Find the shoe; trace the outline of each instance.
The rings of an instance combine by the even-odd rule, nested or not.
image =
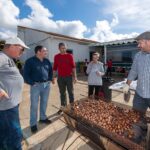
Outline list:
[[[63,113],[62,110],[60,110],[56,113],[59,115],[61,115]]]
[[[36,125],[32,126],[31,127],[31,131],[32,133],[36,133],[38,130]]]
[[[39,120],[40,124],[41,123],[49,124],[53,122],[52,121],[47,119],[43,120]]]

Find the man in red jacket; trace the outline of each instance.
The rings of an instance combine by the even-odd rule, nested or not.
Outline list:
[[[58,45],[60,53],[56,54],[54,57],[53,75],[53,83],[55,83],[56,73],[57,71],[57,76],[58,76],[57,80],[59,88],[60,93],[61,105],[62,106],[66,106],[67,104],[66,91],[66,87],[69,95],[69,99],[70,103],[74,102],[73,84],[73,81],[75,84],[77,80],[76,73],[76,68],[74,60],[72,54],[67,53],[66,51],[66,47],[64,43],[59,43],[59,45]],[[60,111],[59,109],[58,114],[61,114],[61,110]]]

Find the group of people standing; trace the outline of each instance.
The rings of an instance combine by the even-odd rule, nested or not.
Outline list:
[[[30,121],[31,131],[34,133],[38,131],[37,125],[38,103],[40,100],[40,111],[39,122],[42,123],[50,124],[51,120],[48,119],[46,115],[46,109],[50,90],[51,86],[51,82],[55,84],[57,76],[57,81],[60,93],[61,106],[66,106],[67,102],[66,95],[66,88],[69,95],[69,99],[70,103],[74,102],[73,83],[77,82],[76,70],[76,66],[72,55],[66,52],[66,45],[63,43],[59,43],[58,48],[60,52],[54,56],[54,63],[53,68],[50,61],[46,57],[49,51],[43,46],[39,45],[34,48],[35,56],[31,57],[25,62],[23,78],[16,66],[13,60],[18,58],[23,54],[24,48],[28,49],[24,42],[17,37],[13,37],[6,40],[4,48],[0,53],[0,150],[21,150],[22,148],[21,143],[22,139],[22,135],[19,118],[19,105],[21,101],[22,94],[24,81],[30,85],[30,98],[31,102],[30,109]],[[150,44],[150,32],[145,32],[137,37],[138,47],[142,50],[137,53],[133,62],[130,73],[129,73],[127,82],[123,88],[123,92],[126,93],[129,91],[129,87],[132,80],[137,79],[137,87],[135,95],[133,102],[133,108],[141,113],[141,118],[145,114],[147,109],[150,108]],[[102,77],[104,73],[103,63],[99,61],[100,54],[96,52],[97,53],[93,53],[92,60],[87,66],[86,72],[88,75],[88,95],[90,98],[94,95],[94,99],[98,99],[98,93],[102,84]],[[61,108],[57,113],[61,114]]]
[[[66,88],[68,91],[70,103],[74,101],[73,83],[76,83],[77,79],[74,59],[72,55],[65,52],[67,48],[64,43],[59,43],[58,48],[60,52],[54,56],[54,63],[53,68],[50,61],[46,58],[48,53],[47,48],[41,45],[36,46],[34,50],[35,54],[34,56],[26,60],[23,72],[23,78],[20,73],[13,59],[17,59],[23,54],[24,48],[29,49],[22,40],[17,37],[13,37],[6,40],[4,48],[0,53],[0,114],[0,150],[21,150],[22,148],[21,143],[22,139],[22,135],[19,118],[19,105],[21,101],[22,97],[23,85],[24,81],[30,85],[30,122],[31,132],[34,133],[38,131],[37,124],[38,104],[40,100],[40,113],[39,119],[40,117],[39,123],[51,124],[51,120],[47,119],[46,112],[47,104],[51,85],[51,81],[54,84],[57,76],[57,80],[60,92],[61,106],[65,106],[67,104],[66,93]],[[61,114],[61,110],[59,110],[58,113]]]
[[[67,89],[69,96],[69,100],[71,104],[74,100],[73,85],[77,80],[76,73],[76,68],[74,60],[72,54],[70,54],[66,52],[67,48],[65,44],[63,43],[59,43],[58,48],[60,52],[54,56],[54,61],[53,68],[50,61],[46,58],[48,53],[48,50],[44,47],[40,45],[36,46],[35,49],[35,56],[34,56],[30,58],[25,62],[24,71],[24,79],[26,83],[30,85],[30,98],[31,102],[30,111],[30,124],[32,133],[34,133],[38,131],[37,124],[38,103],[40,100],[40,114],[39,118],[40,118],[39,122],[41,123],[50,124],[51,120],[48,119],[46,115],[46,110],[50,89],[50,85],[51,81],[54,84],[57,76],[57,80],[60,93],[61,105],[62,106],[66,106],[67,102],[66,93],[66,89]],[[61,114],[61,108],[58,112],[58,114]]]

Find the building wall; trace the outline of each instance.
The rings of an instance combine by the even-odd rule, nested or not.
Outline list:
[[[59,53],[58,46],[59,43],[62,42],[66,43],[68,49],[71,50],[72,50],[75,61],[75,62],[84,61],[85,58],[88,58],[89,60],[89,47],[86,45],[82,45],[76,42],[69,41],[67,40],[63,40],[55,38],[51,38],[53,39],[49,39],[49,46],[48,46],[50,49],[50,53],[49,58],[52,60],[53,59],[55,54]]]
[[[43,32],[41,32],[34,30],[26,28],[23,28],[19,27],[18,30],[18,35],[30,48],[30,49],[25,51],[25,52],[20,59],[23,61],[24,61],[30,57],[34,55],[34,49],[36,45],[40,45],[39,44],[44,46],[49,50],[48,57],[51,61],[52,63],[55,54],[59,53],[58,46],[59,43],[62,42],[66,43],[69,50],[70,48],[73,52],[74,57],[75,61],[76,62],[83,61],[87,58],[89,61],[89,47],[88,45],[84,45],[79,43],[75,41],[75,42],[68,39],[63,39],[57,38],[47,33]]]

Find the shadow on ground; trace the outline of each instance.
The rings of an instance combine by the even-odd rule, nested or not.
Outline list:
[[[22,130],[23,131],[23,135],[25,139],[29,138],[34,134],[31,133],[30,126],[27,127]],[[47,117],[52,121],[52,123],[56,121],[61,118],[61,115],[59,115],[56,113],[53,114]],[[47,127],[47,125],[42,123],[38,123],[38,133],[41,129],[42,130]]]
[[[73,134],[71,130],[67,130],[69,129],[66,127],[63,128],[57,131],[53,134],[51,135],[43,141],[40,143],[39,143],[32,148],[28,149],[31,150],[55,150],[59,148],[61,146],[62,148],[61,149],[63,150],[63,148],[66,142],[70,137],[71,139],[72,134]]]
[[[87,148],[87,146],[94,150],[102,150],[102,149],[91,141],[88,141],[87,143],[78,148],[78,150],[86,150]]]

